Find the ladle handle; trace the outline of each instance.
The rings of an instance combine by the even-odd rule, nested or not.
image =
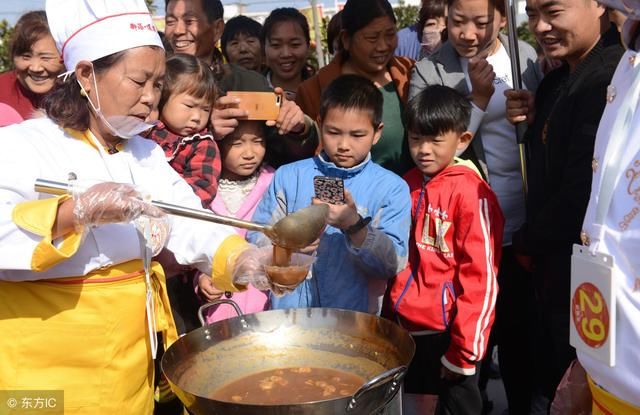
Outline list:
[[[389,370],[375,377],[359,388],[353,396],[346,408],[346,412],[348,413],[356,410],[361,402],[367,403],[369,400],[363,397],[374,389],[380,387],[384,386],[389,383],[388,387],[385,393],[385,400],[379,407],[372,411],[373,414],[387,405],[396,395],[401,385],[403,379],[408,369],[407,366],[403,365]]]
[[[152,200],[150,203],[168,213],[173,215],[207,221],[239,228],[266,233],[270,233],[271,227],[267,225],[258,224],[226,216],[217,215],[209,211],[182,206],[159,201]],[[48,180],[40,178],[35,180],[34,188],[36,192],[58,195],[70,194],[70,188],[67,183]]]
[[[209,308],[221,304],[227,304],[232,305],[239,317],[244,315],[237,303],[229,299],[217,299],[219,300],[214,300],[203,305],[198,309],[198,316],[201,326],[205,326],[206,321],[204,315],[204,311]]]

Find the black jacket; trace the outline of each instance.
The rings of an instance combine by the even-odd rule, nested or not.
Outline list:
[[[517,251],[534,255],[570,255],[573,243],[579,243],[579,236],[590,193],[592,176],[592,159],[597,128],[606,104],[606,91],[619,61],[624,51],[618,32],[613,24],[573,73],[569,73],[569,67],[565,64],[550,73],[544,78],[537,91],[535,101],[536,111],[534,123],[527,129],[529,194],[527,205],[527,224],[514,237],[514,247]]]

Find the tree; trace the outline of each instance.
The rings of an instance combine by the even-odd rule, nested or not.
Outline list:
[[[7,20],[3,19],[0,23],[0,73],[8,70],[11,68],[12,64],[10,57],[9,48],[9,43],[13,28]]]
[[[415,6],[407,5],[406,6],[403,0],[400,0],[399,4],[394,10],[397,22],[397,27],[400,29],[405,27],[410,26],[418,22],[419,14],[419,7]]]
[[[531,33],[528,27],[528,23],[527,22],[523,22],[520,26],[518,26],[516,31],[519,39],[524,41],[528,43],[535,49],[537,46],[537,42],[534,35]]]
[[[154,5],[154,1],[152,0],[145,0],[147,6],[151,14],[154,15],[157,9],[158,8]]]

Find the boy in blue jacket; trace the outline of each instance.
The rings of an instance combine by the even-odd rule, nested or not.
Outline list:
[[[317,252],[317,258],[306,280],[288,295],[272,298],[272,307],[277,309],[313,307],[328,307],[378,313],[388,280],[406,265],[411,203],[407,184],[398,176],[371,161],[370,149],[381,138],[383,96],[371,81],[357,75],[345,75],[334,80],[322,93],[319,120],[322,150],[317,156],[282,166],[276,172],[273,180],[253,216],[253,221],[261,223],[275,223],[284,216],[314,203],[325,203],[329,206],[328,225],[318,241],[303,252]],[[342,178],[345,189],[344,204],[327,203],[315,198],[313,181],[317,175]],[[261,233],[248,232],[248,240],[259,245],[267,245],[271,242]]]

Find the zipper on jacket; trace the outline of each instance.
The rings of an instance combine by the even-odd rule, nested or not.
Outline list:
[[[452,302],[454,302],[457,298],[454,287],[452,282],[448,281],[443,284],[442,291],[441,303],[442,309],[442,317],[445,328],[448,329],[449,327],[449,321],[447,317],[446,309],[447,299],[447,290],[451,291],[452,297]]]
[[[411,272],[406,282],[402,292],[400,296],[399,296],[393,309],[397,319],[398,310],[399,306],[411,283],[414,277],[417,273],[417,264],[412,264],[411,268]],[[426,180],[423,179],[421,191],[418,200],[414,214],[412,220],[412,228],[414,232],[415,230],[416,219],[420,209],[425,191],[426,184]]]

